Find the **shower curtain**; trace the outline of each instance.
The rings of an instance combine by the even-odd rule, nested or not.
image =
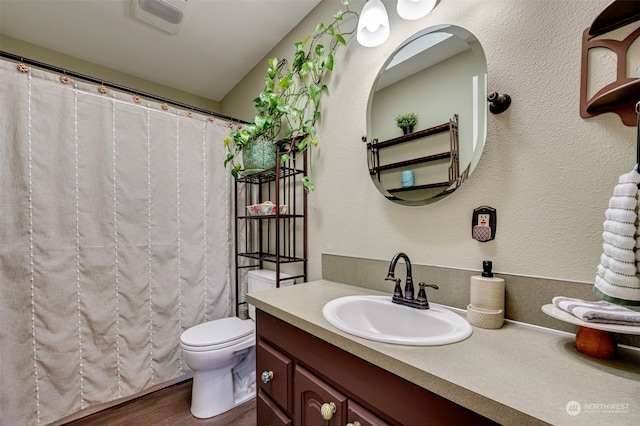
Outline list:
[[[200,322],[225,317],[231,314],[229,178],[222,166],[224,156],[222,140],[231,129],[227,122],[74,80],[7,61],[0,61],[0,425],[36,425],[49,423],[87,407],[122,398],[189,373],[178,345],[181,331]]]

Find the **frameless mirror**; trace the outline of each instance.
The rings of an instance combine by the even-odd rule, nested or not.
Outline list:
[[[485,55],[479,42],[468,30],[452,25],[440,25],[423,30],[409,38],[398,47],[383,65],[370,94],[367,115],[367,150],[369,170],[374,183],[385,197],[402,205],[422,205],[437,201],[454,192],[469,176],[480,159],[486,139],[487,109],[487,68]],[[413,112],[419,118],[412,130],[402,130],[396,120],[397,116]]]

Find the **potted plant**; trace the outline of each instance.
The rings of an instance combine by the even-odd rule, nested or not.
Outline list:
[[[358,14],[349,9],[350,0],[341,0],[346,10],[339,9],[333,16],[333,20],[328,26],[321,22],[315,28],[313,33],[294,45],[294,52],[291,60],[274,58],[269,58],[264,90],[253,100],[257,113],[253,121],[237,131],[232,132],[225,140],[227,155],[224,162],[225,167],[230,166],[232,175],[237,178],[248,169],[246,162],[251,156],[244,153],[253,149],[254,141],[263,145],[259,150],[263,152],[270,151],[264,155],[274,157],[278,145],[282,139],[291,143],[291,155],[311,155],[312,148],[318,145],[316,125],[321,116],[321,97],[328,92],[328,87],[323,82],[334,67],[334,56],[337,49],[347,44],[345,37],[354,33],[357,23]],[[353,15],[354,28],[349,31],[342,31],[340,26],[348,15]],[[309,176],[304,176],[302,180],[306,190],[313,190],[314,186]],[[290,157],[289,153],[281,155],[281,162],[286,162]]]
[[[417,124],[418,120],[418,115],[412,112],[410,113],[406,113],[398,115],[395,119],[397,126],[402,129],[405,135],[413,132],[413,127]]]

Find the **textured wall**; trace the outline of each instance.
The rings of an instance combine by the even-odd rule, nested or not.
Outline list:
[[[610,113],[586,120],[579,117],[581,34],[610,0],[443,0],[429,16],[417,21],[404,21],[397,17],[394,2],[386,2],[392,30],[391,38],[379,48],[363,48],[353,39],[336,60],[336,68],[330,86],[330,97],[324,102],[323,123],[319,137],[321,145],[314,160],[315,191],[310,197],[310,279],[321,276],[321,253],[376,259],[390,259],[395,252],[405,251],[414,263],[480,270],[482,259],[492,259],[496,272],[592,283],[601,252],[603,215],[617,178],[635,165],[635,127],[625,127],[617,116]],[[366,129],[366,111],[370,89],[384,60],[403,40],[423,28],[445,23],[462,26],[477,36],[487,55],[489,91],[511,94],[514,103],[506,113],[488,116],[487,147],[474,173],[462,188],[442,202],[422,207],[397,206],[378,193],[368,175],[364,144],[360,140]],[[265,64],[261,64],[221,103],[223,113],[248,118],[253,116],[251,101],[261,88]],[[497,239],[481,244],[470,237],[471,210],[484,204],[497,208]],[[290,55],[292,43],[334,12],[340,3],[325,0],[273,51],[277,55]],[[353,6],[361,10],[361,2]]]

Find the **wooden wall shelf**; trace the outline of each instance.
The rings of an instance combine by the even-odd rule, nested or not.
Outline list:
[[[580,115],[584,118],[589,118],[607,112],[611,112],[619,115],[625,125],[630,126],[637,126],[637,115],[635,111],[635,105],[640,99],[640,79],[626,77],[628,50],[632,43],[640,37],[640,25],[628,36],[624,40],[600,39],[594,40],[596,37],[640,20],[640,1],[632,1],[618,0],[613,2],[601,12],[590,27],[584,30],[582,42],[582,54],[580,100]],[[590,98],[588,98],[589,50],[594,48],[605,48],[615,53],[617,57],[617,67],[615,80],[601,89]]]
[[[459,162],[459,146],[458,123],[458,115],[455,113],[448,123],[440,124],[429,128],[391,139],[383,141],[379,141],[375,139],[367,143],[370,174],[381,181],[381,173],[390,170],[444,160],[449,160],[448,177],[446,181],[421,184],[410,187],[385,188],[387,192],[394,193],[430,189],[442,187],[448,187],[460,179]],[[449,150],[434,154],[412,158],[402,161],[384,164],[380,164],[380,150],[438,134],[444,133],[449,132]]]

